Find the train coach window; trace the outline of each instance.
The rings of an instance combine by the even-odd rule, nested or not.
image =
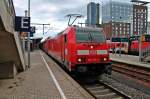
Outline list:
[[[112,38],[111,41],[114,42],[128,42],[128,38],[124,38],[116,37],[117,38]]]
[[[114,42],[120,42],[120,38],[112,38],[111,41]]]
[[[130,40],[127,38],[121,38],[121,42],[128,42]]]

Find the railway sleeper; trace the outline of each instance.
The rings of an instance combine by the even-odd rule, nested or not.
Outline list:
[[[86,88],[89,90],[102,90],[106,88],[103,86],[95,86],[97,87],[92,87]]]
[[[115,99],[125,99],[122,97],[118,97],[116,98],[112,98]]]
[[[94,91],[96,90],[90,92],[94,93],[92,94],[104,95],[104,94],[108,94],[112,92],[110,89],[102,89],[104,90],[100,90]]]
[[[111,93],[101,95],[101,94],[95,96],[99,99],[109,99],[118,98],[119,96],[115,93],[111,92]]]

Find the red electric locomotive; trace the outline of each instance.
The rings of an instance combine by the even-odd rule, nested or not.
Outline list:
[[[92,75],[100,75],[104,73],[106,73],[110,74],[111,72],[111,63],[109,57],[109,51],[108,46],[106,42],[106,39],[104,34],[100,28],[84,27],[73,26],[69,26],[67,29],[57,35],[56,37],[47,39],[44,46],[45,46],[45,49],[47,52],[49,54],[54,58],[63,64],[69,71],[81,74]]]

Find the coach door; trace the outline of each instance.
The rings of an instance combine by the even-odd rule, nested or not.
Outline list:
[[[62,51],[62,58],[63,62],[66,62],[66,56],[68,52],[66,48],[67,44],[67,35],[65,34],[66,35],[62,35],[64,36],[63,38],[63,42],[62,46],[63,44]]]

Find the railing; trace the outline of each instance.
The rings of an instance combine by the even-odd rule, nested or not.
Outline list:
[[[142,53],[143,59],[144,60],[148,57],[150,57],[150,46],[145,47],[147,48],[142,49]]]

